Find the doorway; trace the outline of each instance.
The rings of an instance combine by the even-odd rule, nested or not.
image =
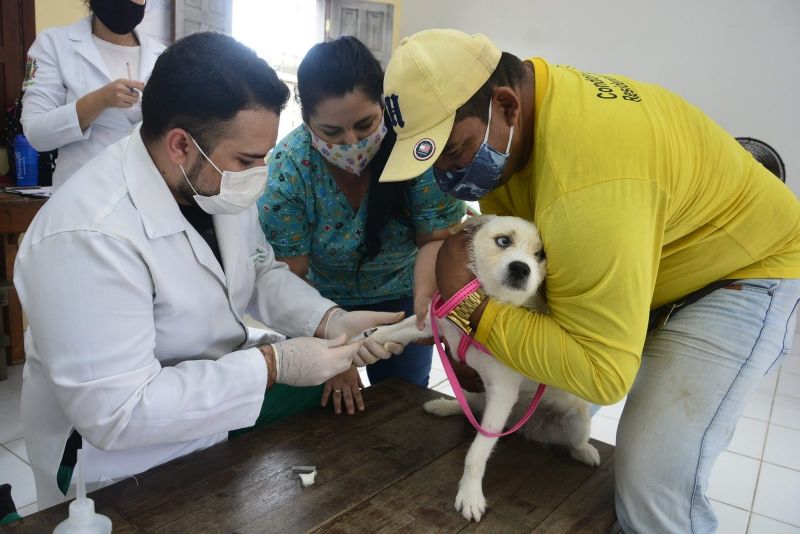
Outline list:
[[[334,39],[343,35],[351,35],[356,37],[366,45],[377,59],[385,71],[392,52],[394,16],[394,6],[388,3],[362,0],[327,0],[327,25],[326,40]]]
[[[343,35],[353,35],[363,41],[385,68],[391,54],[394,37],[394,6],[389,3],[358,0],[274,0],[232,0],[232,36],[251,48],[275,70],[279,78],[289,86],[291,93],[290,99],[281,117],[278,139],[282,138],[303,122],[295,95],[297,69],[301,60],[313,45],[324,40],[330,40]]]

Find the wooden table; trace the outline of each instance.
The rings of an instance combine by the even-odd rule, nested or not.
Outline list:
[[[0,270],[0,279],[13,283],[13,269],[20,235],[25,232],[36,214],[45,202],[43,198],[26,197],[19,195],[0,191],[0,250],[3,260]],[[3,309],[3,331],[10,337],[6,360],[10,364],[24,362],[23,332],[22,309],[16,292],[13,288],[9,291],[8,306]]]
[[[524,440],[518,435],[502,439],[488,465],[483,487],[490,507],[480,523],[468,523],[453,506],[466,452],[475,432],[463,417],[438,418],[424,413],[421,405],[442,394],[395,381],[388,381],[364,390],[367,411],[356,416],[334,415],[329,410],[320,410],[259,430],[174,461],[143,474],[92,493],[98,511],[112,518],[115,532],[168,532],[197,534],[202,532],[275,533],[312,532],[329,533],[418,532],[565,533],[607,533],[614,521],[613,446],[595,442],[603,460],[596,470],[577,463],[559,451],[547,450]],[[66,503],[32,515],[8,527],[9,532],[49,533],[67,514]],[[295,465],[317,465],[316,483],[305,490],[290,469]]]

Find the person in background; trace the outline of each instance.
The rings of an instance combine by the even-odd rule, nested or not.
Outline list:
[[[144,84],[164,46],[135,29],[144,17],[145,0],[88,0],[91,15],[69,26],[49,28],[39,34],[28,52],[21,119],[24,133],[31,145],[40,152],[59,150],[53,181],[54,188],[58,188],[79,168],[109,145],[130,134],[134,125],[142,120],[140,98]]]
[[[479,200],[483,213],[518,216],[537,224],[547,257],[546,296],[550,314],[541,314],[486,298],[452,312],[497,359],[535,381],[561,388],[596,404],[614,404],[627,395],[617,434],[615,458],[616,515],[624,533],[713,533],[718,525],[706,492],[714,463],[729,442],[750,395],[767,372],[779,365],[791,348],[800,298],[800,203],[794,194],[703,112],[667,89],[618,75],[590,73],[535,57],[525,60],[498,49],[487,37],[450,30],[427,30],[403,40],[388,65],[384,89],[395,104],[391,113],[399,118],[398,137],[381,179],[401,181],[433,166],[439,187],[460,199]],[[449,238],[439,251],[435,276],[444,299],[451,297],[474,277],[467,267],[469,237],[462,232]],[[418,162],[417,147],[425,145],[433,155]]]
[[[279,260],[287,263],[293,272],[305,278],[324,295],[348,309],[416,312],[424,316],[425,306],[415,311],[412,285],[420,302],[427,302],[434,291],[434,279],[414,281],[415,259],[431,266],[419,272],[430,272],[440,243],[465,214],[465,204],[439,191],[430,170],[405,183],[381,184],[377,182],[395,139],[393,130],[385,124],[382,93],[383,73],[379,63],[364,44],[350,36],[314,45],[299,65],[297,87],[304,123],[279,142],[268,160],[269,178],[265,194],[258,202],[261,225]],[[431,346],[412,344],[401,355],[369,366],[366,371],[372,384],[393,376],[427,388],[431,364]],[[325,406],[332,393],[334,410],[339,414],[343,402],[348,413],[364,409],[358,373],[354,367],[328,381],[320,403]]]

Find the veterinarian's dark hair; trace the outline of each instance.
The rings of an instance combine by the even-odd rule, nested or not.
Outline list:
[[[318,104],[323,100],[341,97],[358,89],[364,93],[371,101],[382,104],[383,78],[383,71],[379,62],[362,42],[351,36],[343,36],[331,41],[318,43],[309,50],[299,65],[297,75],[297,99],[301,109],[303,120],[308,123],[309,116],[313,115]]]
[[[503,52],[497,66],[489,78],[484,84],[467,102],[457,109],[455,118],[456,122],[469,117],[476,117],[485,122],[488,120],[488,107],[494,88],[499,87],[519,87],[524,79],[526,68],[522,60],[510,53]]]
[[[329,98],[338,98],[359,89],[372,101],[382,106],[383,72],[380,64],[367,47],[355,37],[344,36],[331,41],[319,43],[311,48],[299,65],[297,76],[297,94],[304,121],[308,123],[309,116],[313,115],[319,103]],[[395,141],[396,137],[388,119],[384,116],[389,132],[369,165],[371,175],[369,189],[364,240],[361,246],[357,274],[364,263],[376,257],[381,251],[381,233],[390,221],[397,220],[411,228],[410,217],[406,193],[410,182],[379,183],[379,179]]]
[[[142,139],[147,143],[156,141],[172,128],[183,128],[190,132],[200,146],[208,153],[213,150],[219,140],[225,137],[230,122],[240,110],[264,108],[279,115],[289,98],[289,89],[277,76],[274,70],[253,51],[229,36],[212,32],[201,32],[184,37],[165,50],[159,57],[143,92],[142,103],[143,120],[141,130]]]

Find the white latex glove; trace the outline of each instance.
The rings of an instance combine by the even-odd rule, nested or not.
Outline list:
[[[361,346],[353,360],[353,364],[360,367],[374,363],[381,359],[387,359],[394,355],[402,353],[405,347],[401,343],[389,342],[382,345],[368,337],[364,338],[361,335],[363,331],[382,325],[393,324],[403,319],[405,312],[388,312],[356,311],[348,312],[337,307],[329,315],[326,322],[323,336],[328,339],[342,335],[353,341],[362,340]]]
[[[342,335],[332,340],[326,340],[309,337],[299,337],[276,343],[272,345],[275,356],[276,370],[276,383],[294,386],[316,386],[345,371],[352,365],[357,353],[361,347],[361,343],[352,343],[346,344],[346,337]]]

